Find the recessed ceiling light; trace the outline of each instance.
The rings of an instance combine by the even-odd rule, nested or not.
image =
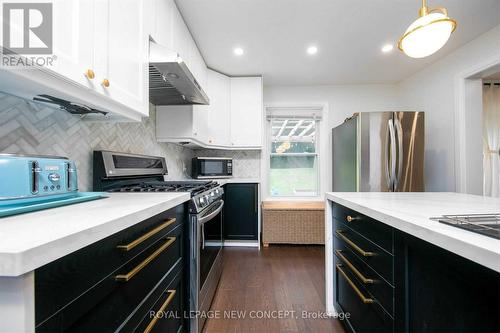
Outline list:
[[[394,47],[393,46],[392,44],[386,44],[388,45],[384,45],[381,50],[383,53],[387,53],[392,51]]]
[[[234,49],[234,53],[235,55],[240,56],[244,54],[244,50],[242,48],[238,47]]]
[[[317,53],[318,52],[318,48],[315,46],[311,46],[307,48],[307,53],[311,55],[313,55]]]

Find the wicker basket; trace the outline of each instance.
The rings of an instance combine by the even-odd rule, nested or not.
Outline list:
[[[325,237],[324,232],[324,202],[263,202],[262,208],[263,214],[263,222],[262,240],[265,247],[272,243],[293,244],[324,244]]]

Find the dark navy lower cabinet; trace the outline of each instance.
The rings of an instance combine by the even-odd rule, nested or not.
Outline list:
[[[401,232],[396,234],[396,247],[400,261],[397,266],[397,283],[402,291],[399,297],[398,306],[402,311],[398,315],[402,319],[398,324],[402,331],[415,332],[500,332],[500,274],[485,267],[431,244]]]
[[[182,317],[186,302],[185,282],[184,233],[184,224],[186,217],[186,207],[181,205],[135,225],[35,270],[35,310],[36,332],[144,332],[185,332],[185,321]]]
[[[223,218],[223,234],[225,240],[258,240],[258,184],[252,183],[230,183],[225,185],[225,202]]]
[[[500,274],[436,246],[395,229],[340,205],[334,203],[333,216],[334,255],[335,303],[338,311],[349,313],[351,317],[343,321],[345,328],[352,332],[500,332]]]

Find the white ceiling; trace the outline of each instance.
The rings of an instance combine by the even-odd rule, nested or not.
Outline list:
[[[450,16],[458,21],[458,27],[447,45],[436,54],[426,59],[411,59],[400,53],[396,48],[389,54],[382,54],[381,47],[387,43],[394,43],[417,16],[421,0],[175,0],[209,67],[231,76],[263,74],[265,85],[312,85],[378,83],[395,83],[412,74],[500,23],[500,0],[429,0],[429,6],[443,6],[447,8]],[[306,55],[306,48],[314,43],[320,51],[314,56]],[[239,58],[233,54],[234,47],[242,47],[246,53]]]

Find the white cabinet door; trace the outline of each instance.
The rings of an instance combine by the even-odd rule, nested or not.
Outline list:
[[[181,105],[177,106],[156,106],[156,134],[157,140],[167,142],[180,142],[191,141],[196,143],[196,145],[206,145],[207,120],[208,114],[207,106],[193,105]]]
[[[172,48],[173,19],[173,14],[174,10],[177,10],[173,0],[157,0],[157,10],[151,18],[155,17],[156,25],[156,33],[152,38],[157,38],[156,42],[169,48]]]
[[[148,39],[145,30],[143,1],[131,0],[107,0],[108,8],[107,14],[108,18],[107,22],[96,22],[96,28],[102,35],[106,36],[106,45],[99,46],[95,53],[97,57],[103,57],[96,64],[96,68],[101,68],[96,74],[97,90],[115,100],[147,116],[149,112],[148,101],[148,66],[147,62],[148,50]]]
[[[204,144],[208,144],[208,132],[209,128],[208,127],[209,107],[206,105],[193,105],[193,138],[198,141]]]
[[[208,127],[209,125],[208,143],[213,145],[230,146],[230,128],[231,122],[230,117],[231,87],[230,78],[212,70],[207,70],[208,74],[208,80],[207,87],[210,100]]]
[[[178,53],[181,58],[187,63],[189,68],[191,65],[191,56],[192,38],[188,29],[179,11],[175,5],[172,14],[172,50]]]
[[[203,58],[193,38],[190,35],[189,42],[190,46],[189,47],[189,61],[188,65],[193,75],[197,81],[203,89],[207,89],[207,68]]]
[[[55,0],[53,4],[53,52],[56,57],[50,69],[63,76],[86,86],[92,86],[92,81],[85,76],[86,71],[90,70],[94,71],[94,62],[93,58],[94,44],[94,6],[95,4],[93,0]]]
[[[170,142],[183,141],[188,141],[193,138],[193,110],[191,105],[180,105],[176,106],[156,106],[156,134],[157,140]]]
[[[262,90],[262,77],[239,77],[237,78],[231,78],[231,145],[241,147],[262,147],[262,142],[263,113]]]

